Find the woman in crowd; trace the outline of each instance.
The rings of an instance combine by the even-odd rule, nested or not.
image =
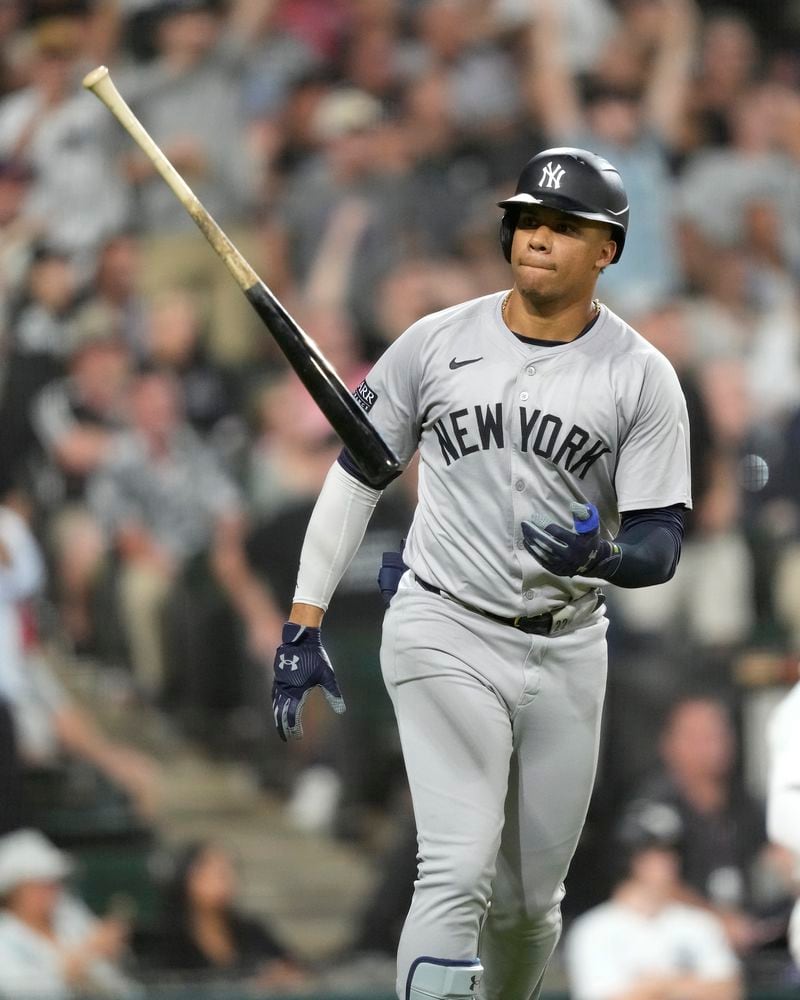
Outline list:
[[[198,841],[186,846],[180,856],[165,900],[163,948],[159,964],[166,970],[203,979],[246,981],[260,988],[291,988],[302,984],[304,977],[301,969],[285,948],[262,922],[242,913],[237,906],[238,880],[234,862],[229,852],[216,842]]]

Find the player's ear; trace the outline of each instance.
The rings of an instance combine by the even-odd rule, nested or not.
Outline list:
[[[601,246],[595,263],[597,268],[602,271],[606,267],[612,263],[617,249],[617,244],[615,240],[609,238],[604,241]]]

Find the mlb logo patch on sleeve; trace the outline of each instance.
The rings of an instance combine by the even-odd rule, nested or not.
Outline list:
[[[377,399],[377,393],[370,388],[366,380],[362,380],[358,387],[354,390],[354,396],[361,407],[367,412],[371,410]]]

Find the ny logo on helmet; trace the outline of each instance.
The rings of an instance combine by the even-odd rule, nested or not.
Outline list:
[[[559,189],[561,181],[566,171],[557,163],[554,168],[551,160],[543,169],[542,175],[539,182],[539,188],[543,187]]]

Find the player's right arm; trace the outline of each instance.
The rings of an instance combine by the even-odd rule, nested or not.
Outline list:
[[[359,482],[336,462],[328,474],[309,521],[302,549],[296,589],[290,618],[283,626],[282,641],[275,655],[272,705],[276,727],[281,738],[303,738],[302,711],[306,698],[314,687],[320,687],[332,709],[340,715],[346,708],[331,664],[321,640],[321,622],[335,589],[359,547],[380,492]]]
[[[321,643],[321,622],[338,584],[362,542],[369,520],[381,494],[361,479],[358,467],[345,451],[328,474],[311,515],[304,539],[292,608],[274,661],[273,710],[276,727],[282,739],[303,737],[301,716],[304,702],[312,689],[319,686],[334,711],[341,714],[346,708],[330,661]],[[407,463],[416,449],[419,437],[417,407],[420,331],[415,325],[390,346],[354,394],[402,465]]]

